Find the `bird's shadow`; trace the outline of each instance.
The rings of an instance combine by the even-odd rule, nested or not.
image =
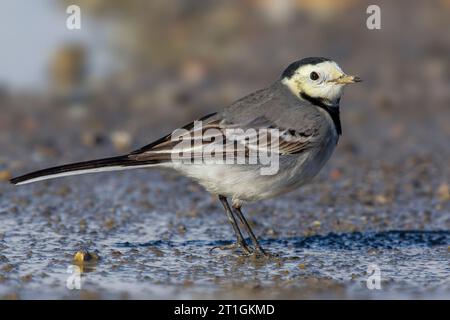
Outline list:
[[[450,231],[442,230],[422,231],[424,230],[390,230],[392,231],[372,232],[330,233],[326,235],[322,235],[269,238],[264,238],[260,240],[261,245],[269,247],[274,246],[302,248],[317,248],[337,250],[355,250],[368,248],[389,249],[412,247],[423,247],[446,246],[450,245]],[[151,240],[151,241],[140,243],[121,242],[114,245],[128,248],[141,247],[211,247],[230,244],[234,241],[230,240],[190,240],[182,241],[160,240]]]

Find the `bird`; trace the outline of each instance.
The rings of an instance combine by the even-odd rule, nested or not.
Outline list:
[[[216,246],[211,249],[233,250],[247,256],[269,256],[268,252],[262,247],[241,210],[244,204],[273,198],[292,191],[310,182],[318,173],[332,154],[342,134],[340,118],[340,101],[345,85],[363,81],[359,77],[345,74],[335,61],[322,57],[307,57],[289,64],[278,79],[268,86],[247,95],[215,112],[198,119],[136,150],[124,155],[63,165],[32,172],[9,180],[13,184],[18,185],[72,175],[140,168],[170,168],[198,182],[204,189],[218,198],[234,231],[236,240],[227,245]],[[243,229],[249,237],[244,237]]]

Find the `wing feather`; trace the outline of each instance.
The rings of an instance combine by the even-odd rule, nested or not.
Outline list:
[[[154,160],[163,161],[170,161],[173,155],[177,154],[177,159],[193,160],[203,157],[205,150],[214,150],[215,156],[230,157],[235,157],[243,155],[247,158],[251,152],[276,152],[280,155],[291,155],[305,152],[314,144],[316,133],[310,130],[297,130],[278,127],[275,122],[271,121],[264,117],[259,117],[248,123],[244,124],[230,123],[217,114],[212,114],[197,120],[202,121],[200,126],[193,122],[174,132],[128,155],[130,159],[141,161]]]

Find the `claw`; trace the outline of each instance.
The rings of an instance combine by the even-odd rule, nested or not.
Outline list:
[[[242,249],[242,250],[246,255],[250,255],[253,254],[253,250],[250,249],[246,243],[240,243],[236,242],[236,243],[225,245],[219,246],[215,246],[208,251],[211,253],[212,253],[212,251],[216,249],[225,250],[233,250]]]
[[[253,253],[256,254],[258,256],[270,257],[270,254],[265,251],[262,247],[258,245],[256,248],[255,252]]]

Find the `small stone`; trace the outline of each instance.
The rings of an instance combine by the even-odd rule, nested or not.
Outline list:
[[[7,273],[11,272],[14,268],[15,266],[12,264],[8,264],[4,265],[1,269],[3,271]]]
[[[116,150],[121,151],[128,149],[131,143],[131,137],[129,133],[124,131],[116,131],[111,134],[111,140]]]
[[[330,176],[331,179],[337,181],[335,180],[339,180],[342,176],[342,172],[339,169],[335,169],[331,171]]]
[[[64,197],[70,194],[71,192],[71,191],[70,187],[66,186],[63,186],[59,188],[55,191],[55,195],[57,195],[63,197]]]
[[[181,71],[181,75],[183,79],[187,82],[191,84],[195,84],[199,83],[205,78],[206,74],[206,66],[202,62],[193,60],[188,60],[187,62],[182,65]]]
[[[149,247],[148,250],[149,251],[153,253],[156,257],[160,257],[164,256],[164,252],[154,247]]]
[[[187,279],[183,281],[183,286],[186,287],[190,287],[194,285],[194,282],[191,280]]]
[[[306,265],[303,263],[301,263],[298,265],[299,269],[303,269],[302,270],[306,268]]]
[[[85,231],[87,227],[87,223],[85,219],[81,218],[83,219],[80,219],[79,224],[80,231]]]
[[[375,198],[375,202],[378,204],[383,205],[387,203],[388,201],[388,200],[385,196],[380,194],[381,195],[376,195]]]
[[[28,274],[23,276],[22,275],[21,280],[23,282],[30,282],[32,279],[32,274]]]
[[[19,300],[20,297],[19,296],[17,293],[10,293],[0,296],[0,300]]]
[[[84,250],[79,250],[74,256],[73,260],[78,263],[90,262],[94,262],[99,260],[99,256],[95,253],[86,251]]]
[[[105,228],[109,231],[115,228],[116,224],[116,221],[112,218],[108,219],[107,219],[104,224]]]
[[[11,173],[9,172],[11,171],[3,170],[1,171],[0,172],[0,181],[9,181],[12,177]]]
[[[95,134],[90,132],[85,132],[87,133],[82,134],[81,139],[82,143],[87,146],[95,146],[104,144],[105,140],[106,141],[105,137],[99,134]]]
[[[443,201],[447,201],[450,200],[450,188],[448,183],[443,183],[438,187],[437,192],[437,193],[439,200]]]
[[[179,225],[178,228],[177,227],[179,233],[181,234],[185,234],[187,230],[185,226],[183,225]]]
[[[312,222],[311,226],[313,227],[317,227],[317,228],[321,226],[321,221],[317,220],[313,222]]]
[[[113,250],[112,249],[111,254],[113,257],[118,257],[122,256],[122,252],[121,252],[117,250]]]

